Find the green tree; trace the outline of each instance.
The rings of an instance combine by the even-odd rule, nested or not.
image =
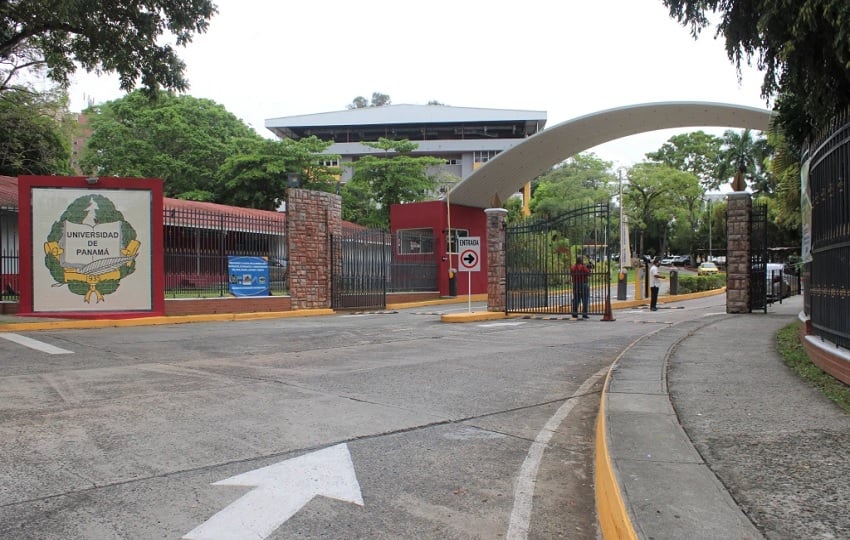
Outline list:
[[[279,208],[285,196],[289,175],[296,172],[299,176],[301,188],[332,192],[338,185],[339,167],[325,166],[325,162],[339,156],[321,154],[332,144],[312,136],[304,139],[265,140],[247,139],[239,143],[237,153],[227,158],[219,170],[220,183],[223,187],[218,202],[235,206],[272,210]]]
[[[776,96],[778,122],[793,148],[802,148],[807,137],[817,130],[827,126],[831,118],[850,107],[850,2],[843,0],[810,0],[795,2],[783,0],[662,0],[672,17],[690,28],[695,39],[713,20],[718,20],[717,35],[724,35],[727,55],[740,72],[742,62],[750,63],[756,57],[758,68],[763,72],[762,95],[766,100]]]
[[[16,87],[0,93],[0,124],[3,128],[0,132],[0,175],[16,176],[22,174],[41,175],[70,174],[70,150],[71,120],[67,112],[67,98],[63,92],[59,91],[40,93],[24,88]]]
[[[355,109],[384,106],[391,105],[391,100],[390,96],[379,92],[372,92],[371,102],[362,96],[355,97],[350,104],[345,107],[348,109]]]
[[[154,177],[163,179],[166,196],[218,202],[223,195],[218,168],[229,158],[247,147],[245,139],[261,140],[258,134],[222,106],[210,100],[163,92],[153,101],[137,91],[116,100],[88,109],[92,134],[83,153],[80,165],[86,174],[93,174],[124,177]]]
[[[611,200],[616,179],[610,171],[612,164],[599,158],[593,153],[576,155],[556,166],[533,181],[533,193],[529,206],[533,214],[540,215],[553,216],[580,205],[587,205],[597,203],[606,203]]]
[[[696,176],[705,189],[717,189],[720,181],[715,175],[720,154],[722,141],[719,137],[700,131],[674,135],[657,151],[646,154],[647,159],[664,164],[681,171],[688,172]]]
[[[48,77],[63,87],[68,87],[71,76],[79,66],[89,72],[118,74],[121,90],[132,91],[140,81],[144,88],[153,91],[162,88],[183,91],[189,87],[184,75],[185,66],[166,39],[172,37],[176,46],[186,46],[195,34],[205,32],[216,8],[211,0],[144,0],[137,2],[101,2],[69,0],[2,0],[0,4],[0,91],[5,90],[18,75],[33,70],[45,71]]]
[[[772,152],[772,150],[764,137],[754,138],[750,129],[746,129],[741,132],[730,130],[725,131],[722,140],[722,145],[718,160],[716,175],[718,179],[724,182],[734,178],[744,178],[755,193],[771,194],[775,188],[773,177],[766,168],[767,160]]]
[[[376,143],[363,142],[363,144],[384,152],[384,156],[367,155],[352,164],[353,174],[346,187],[367,197],[373,210],[381,219],[381,225],[385,226],[389,225],[389,210],[391,205],[395,204],[420,201],[432,196],[436,187],[436,180],[428,174],[428,168],[443,164],[442,160],[428,156],[415,157],[410,154],[419,146],[405,139],[397,141],[382,138]]]
[[[681,200],[690,195],[677,195],[678,190],[689,190],[694,186],[699,187],[699,183],[694,175],[657,163],[644,162],[635,165],[629,170],[628,183],[623,187],[624,206],[631,227],[640,231],[638,253],[647,253],[647,232],[654,228],[658,231],[652,252],[659,253],[663,250],[668,228],[675,218],[685,212]]]
[[[776,180],[775,198],[776,202],[776,221],[778,226],[785,229],[799,231],[801,226],[801,158],[799,153],[789,145],[787,139],[778,133],[770,133],[768,138],[775,151],[769,164],[770,172]]]

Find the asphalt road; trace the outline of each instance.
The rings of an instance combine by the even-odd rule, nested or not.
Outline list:
[[[468,308],[465,304],[356,315],[149,327],[29,332],[20,340],[0,339],[0,539],[295,538],[597,538],[593,485],[593,432],[603,375],[616,356],[636,338],[673,322],[725,311],[724,296],[670,305],[652,313],[644,309],[614,312],[618,321],[510,320],[462,324],[441,324],[439,314]]]

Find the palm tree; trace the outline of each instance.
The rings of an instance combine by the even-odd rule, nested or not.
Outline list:
[[[750,129],[746,129],[739,133],[733,130],[728,130],[724,132],[716,173],[716,177],[724,181],[732,179],[733,190],[742,191],[749,185],[755,193],[771,194],[775,188],[775,182],[766,167],[766,161],[772,154],[772,148],[765,137],[754,138]]]

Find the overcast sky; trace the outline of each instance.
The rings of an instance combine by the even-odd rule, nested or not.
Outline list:
[[[634,104],[664,101],[708,101],[766,107],[759,95],[762,75],[753,68],[744,69],[741,83],[712,27],[695,42],[687,29],[671,19],[660,0],[430,0],[426,2],[314,0],[217,0],[219,14],[211,20],[209,31],[178,52],[187,65],[191,96],[215,100],[268,138],[265,119],[342,110],[357,96],[369,98],[374,90],[389,95],[394,104],[425,104],[432,99],[451,106],[546,111],[548,126],[602,110]],[[673,135],[687,130],[675,129],[628,137],[591,149],[601,158],[627,166],[639,161]],[[96,104],[121,97],[117,79],[78,74],[71,89],[71,110],[80,111],[90,99]],[[719,135],[723,129],[705,129]]]

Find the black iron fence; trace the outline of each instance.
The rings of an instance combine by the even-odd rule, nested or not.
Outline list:
[[[392,239],[392,253],[387,292],[428,292],[438,290],[437,277],[438,266],[437,258],[439,250],[433,232],[420,230],[400,230]]]
[[[838,116],[831,127],[811,142],[809,155],[808,198],[811,203],[810,222],[811,260],[804,272],[807,278],[804,288],[806,310],[815,333],[843,348],[850,348],[850,113]]]
[[[750,249],[749,270],[750,274],[749,291],[749,312],[760,310],[766,313],[769,301],[769,283],[767,274],[768,270],[767,263],[768,257],[767,218],[767,205],[753,203],[750,219]]]
[[[583,303],[577,300],[587,300],[587,315],[602,315],[605,311],[606,302],[610,302],[609,215],[608,205],[591,205],[573,209],[555,218],[533,218],[508,227],[506,233],[506,311],[511,312],[574,314],[585,312]],[[571,270],[580,257],[591,273],[587,276],[577,274]]]
[[[282,215],[258,216],[253,214],[219,213],[187,208],[167,208],[164,212],[164,239],[165,295],[172,298],[189,297],[213,297],[230,295],[228,269],[230,257],[265,257],[269,263],[269,276],[270,294],[279,295],[288,293],[288,267],[285,231],[285,219]]]
[[[288,294],[288,257],[285,232],[285,219],[283,215],[266,217],[249,214],[241,215],[235,212],[230,214],[182,208],[166,208],[164,212],[164,252],[165,294],[167,298],[193,298],[226,296],[230,295],[228,265],[230,256],[246,256],[265,257],[269,264],[270,295]],[[364,241],[371,246],[367,252],[380,255],[383,267],[381,290],[387,292],[428,292],[438,290],[436,240],[432,232],[400,231],[396,237],[382,231],[380,242],[375,243],[373,238]],[[0,301],[17,301],[20,290],[19,259],[18,210],[16,206],[0,204]],[[350,263],[356,269],[364,259],[352,256]]]
[[[18,301],[20,289],[19,274],[19,242],[17,229],[18,211],[17,207],[0,203],[0,301]]]
[[[426,292],[438,290],[437,278],[436,239],[432,231],[399,231],[395,236],[384,230],[347,228],[339,234],[333,236],[331,244],[332,274],[332,306],[336,309],[366,309],[383,308],[386,304],[386,292]]]

